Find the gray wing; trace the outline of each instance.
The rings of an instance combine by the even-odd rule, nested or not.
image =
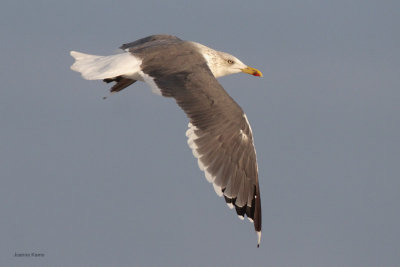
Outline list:
[[[164,96],[174,97],[178,105],[182,108],[189,118],[188,142],[198,160],[199,166],[205,173],[208,180],[212,182],[217,193],[225,198],[227,203],[231,208],[235,207],[237,214],[242,217],[246,214],[254,223],[255,230],[261,234],[261,207],[256,156],[251,129],[246,117],[239,105],[230,97],[214,77],[201,55],[189,51],[185,52],[185,47],[176,48],[180,51],[180,56],[174,56],[174,52],[170,51],[171,58],[167,66],[162,60],[153,60],[149,58],[142,65],[142,70],[152,77]]]
[[[175,36],[169,35],[152,35],[140,39],[130,43],[124,44],[120,47],[120,49],[127,50],[131,51],[150,46],[153,46],[158,43],[161,44],[169,43],[174,42],[181,42],[182,40]]]
[[[152,49],[156,49],[161,46],[165,46],[165,45],[179,42],[183,41],[177,37],[169,35],[153,35],[140,39],[130,43],[124,44],[119,48],[133,53],[140,53],[140,51]],[[136,82],[136,80],[131,79],[121,76],[116,76],[118,77],[113,77],[102,80],[107,83],[116,82],[110,89],[110,92],[113,93],[121,91],[132,84]]]

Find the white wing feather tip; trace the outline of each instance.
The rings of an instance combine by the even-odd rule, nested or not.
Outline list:
[[[231,203],[226,203],[229,208],[232,209],[234,208],[234,205]]]
[[[213,186],[216,193],[220,198],[221,196],[222,198],[223,194],[221,187],[217,185],[214,183],[213,182]]]
[[[257,247],[259,247],[261,240],[261,231],[257,231],[258,242],[257,243]]]

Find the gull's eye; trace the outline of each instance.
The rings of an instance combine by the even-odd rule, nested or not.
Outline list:
[[[230,64],[233,64],[235,62],[233,60],[229,59],[226,61]]]

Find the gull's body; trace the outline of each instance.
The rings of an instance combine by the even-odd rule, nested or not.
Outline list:
[[[204,171],[207,179],[213,186],[217,194],[224,197],[227,204],[230,208],[234,208],[241,219],[246,215],[253,223],[258,236],[258,245],[261,237],[261,206],[258,176],[258,169],[252,131],[246,116],[241,108],[226,92],[215,78],[241,72],[249,73],[255,76],[262,76],[261,72],[247,66],[235,57],[229,54],[217,51],[195,42],[184,41],[176,37],[167,35],[153,35],[122,46],[123,53],[109,56],[98,56],[85,54],[72,51],[71,55],[77,60],[71,67],[74,71],[80,72],[85,79],[92,80],[103,80],[108,83],[115,82],[110,92],[118,92],[137,81],[143,81],[150,85],[154,92],[166,97],[173,97],[186,114],[190,120],[186,134],[188,138],[188,143],[198,161],[199,168]]]

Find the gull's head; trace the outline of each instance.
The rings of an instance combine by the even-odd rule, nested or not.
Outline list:
[[[230,54],[223,52],[216,51],[218,55],[217,59],[215,60],[214,61],[214,66],[212,69],[213,72],[215,77],[219,77],[228,75],[242,72],[253,75],[254,76],[263,77],[262,73],[258,70],[254,68],[248,66],[234,56]]]
[[[223,52],[214,50],[206,46],[202,45],[198,43],[192,42],[199,50],[203,56],[206,60],[209,67],[213,74],[216,78],[228,75],[242,72],[253,75],[253,76],[262,77],[262,73],[258,70],[254,68],[248,66],[234,56],[230,54]]]

